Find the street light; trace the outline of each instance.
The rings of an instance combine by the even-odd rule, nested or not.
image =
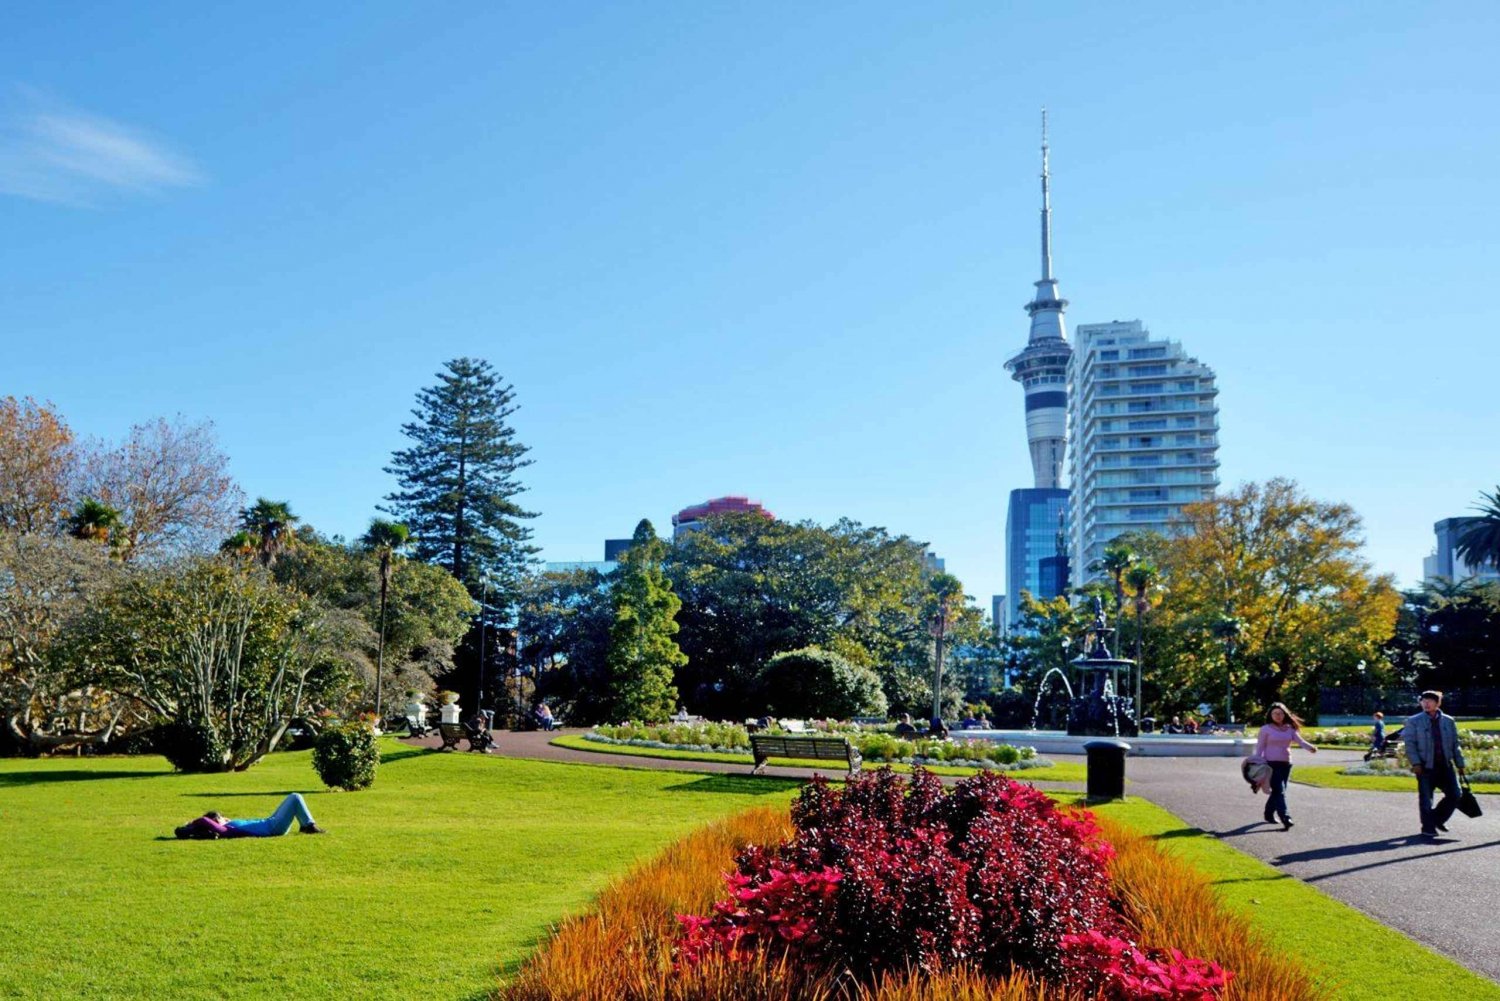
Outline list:
[[[1226,613],[1213,624],[1213,634],[1223,642],[1225,651],[1226,691],[1225,714],[1228,722],[1234,723],[1232,704],[1232,660],[1235,649],[1244,627],[1242,620],[1231,615],[1232,605],[1226,604]]]

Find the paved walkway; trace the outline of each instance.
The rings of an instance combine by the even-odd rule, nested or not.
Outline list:
[[[1449,824],[1450,833],[1435,841],[1419,838],[1415,795],[1318,788],[1294,783],[1287,794],[1295,826],[1288,832],[1260,820],[1265,798],[1251,795],[1239,774],[1239,760],[1216,758],[1132,758],[1128,760],[1129,793],[1157,803],[1187,822],[1356,908],[1490,978],[1500,981],[1500,953],[1494,937],[1500,903],[1500,796],[1479,796],[1486,815],[1475,820],[1457,814]],[[562,762],[713,773],[748,774],[747,765],[686,761],[583,751],[551,746],[552,733],[495,733],[500,755]],[[771,766],[765,775],[806,780],[814,770]],[[1324,751],[1315,758],[1319,765],[1358,760],[1357,753]],[[429,738],[408,743],[437,748],[441,741]],[[1081,788],[1076,784],[1057,783],[1054,788]]]
[[[1287,799],[1295,826],[1289,831],[1261,822],[1265,798],[1251,795],[1239,774],[1238,760],[1210,758],[1132,758],[1127,762],[1131,793],[1159,804],[1186,821],[1357,908],[1492,979],[1500,980],[1500,954],[1495,933],[1500,920],[1500,796],[1479,796],[1486,815],[1475,820],[1456,814],[1448,825],[1449,833],[1434,841],[1420,837],[1416,795],[1322,788],[1296,784],[1296,763],[1336,764],[1360,759],[1357,753],[1324,751],[1315,757],[1294,754],[1293,780]]]

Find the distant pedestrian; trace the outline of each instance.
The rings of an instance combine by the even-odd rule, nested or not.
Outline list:
[[[1402,735],[1408,760],[1418,780],[1419,812],[1422,836],[1433,837],[1440,831],[1446,831],[1445,824],[1456,808],[1461,792],[1455,768],[1462,770],[1467,766],[1459,743],[1456,721],[1441,711],[1443,692],[1428,690],[1421,694],[1422,711],[1406,719]],[[1443,792],[1443,799],[1434,808],[1432,800],[1435,788]]]
[[[1373,714],[1373,728],[1371,738],[1371,750],[1364,755],[1364,760],[1368,761],[1373,757],[1382,757],[1385,752],[1387,741],[1383,712],[1377,711]]]
[[[1273,823],[1279,818],[1285,831],[1295,825],[1289,815],[1286,800],[1286,791],[1292,767],[1289,754],[1290,746],[1294,743],[1313,753],[1317,753],[1317,748],[1305,740],[1300,733],[1302,721],[1281,702],[1271,705],[1267,722],[1259,729],[1255,755],[1265,760],[1270,769],[1270,793],[1263,815],[1266,823]]]

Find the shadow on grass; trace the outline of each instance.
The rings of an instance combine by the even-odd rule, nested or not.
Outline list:
[[[721,774],[703,776],[693,780],[664,787],[664,792],[719,793],[764,795],[794,790],[805,784],[803,780]]]
[[[1195,837],[1200,836],[1206,833],[1202,829],[1191,827],[1184,827],[1164,831],[1150,836],[1151,840],[1168,840],[1180,838]]]
[[[406,747],[400,750],[382,752],[380,760],[381,764],[386,764],[417,757],[423,757],[438,753],[436,749],[421,747]]]
[[[22,786],[61,782],[71,782],[108,779],[135,778],[156,778],[174,774],[169,771],[152,772],[143,771],[64,769],[66,770],[45,770],[0,772],[0,787]]]
[[[268,791],[240,791],[230,792],[226,791],[187,793],[181,795],[190,798],[245,798],[249,797],[272,798],[283,798],[292,793],[298,793],[304,796],[309,796],[327,793],[329,789],[281,789]]]
[[[1212,885],[1222,885],[1244,883],[1273,882],[1291,880],[1296,878],[1289,874],[1279,873],[1256,876],[1216,879],[1210,881]]]

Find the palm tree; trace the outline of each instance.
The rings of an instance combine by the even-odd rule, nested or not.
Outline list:
[[[113,555],[121,555],[124,542],[122,530],[125,524],[120,511],[90,496],[81,501],[66,524],[69,534],[76,538],[108,545]]]
[[[1142,716],[1142,694],[1144,618],[1150,606],[1150,592],[1158,588],[1161,574],[1157,566],[1148,560],[1142,560],[1133,564],[1125,573],[1125,581],[1133,591],[1133,602],[1136,624],[1134,652],[1135,668],[1135,682],[1134,691],[1137,720]]]
[[[299,519],[290,509],[287,501],[272,501],[262,497],[251,507],[244,509],[240,512],[240,525],[244,534],[256,540],[256,556],[263,565],[270,568],[279,556],[293,548],[296,542],[294,527]]]
[[[1117,541],[1106,546],[1101,557],[1090,564],[1087,569],[1093,573],[1103,573],[1112,578],[1114,585],[1115,609],[1117,617],[1122,612],[1124,600],[1124,575],[1138,558],[1133,548],[1127,543]]]
[[[381,689],[383,669],[383,655],[386,638],[386,617],[389,585],[393,569],[392,562],[396,553],[407,545],[410,534],[408,528],[404,524],[386,519],[373,518],[369,528],[360,541],[366,549],[377,554],[379,559],[380,597],[376,679],[375,684],[375,711],[378,718],[381,711]]]
[[[1454,548],[1455,554],[1476,571],[1488,566],[1500,567],[1500,486],[1496,486],[1495,492],[1488,494],[1481,492],[1481,503],[1474,505],[1479,515],[1463,519]]]
[[[932,719],[941,720],[941,691],[944,645],[947,629],[953,614],[962,603],[964,598],[961,582],[950,573],[937,573],[930,578],[928,600],[929,619],[935,642],[936,654]]]

